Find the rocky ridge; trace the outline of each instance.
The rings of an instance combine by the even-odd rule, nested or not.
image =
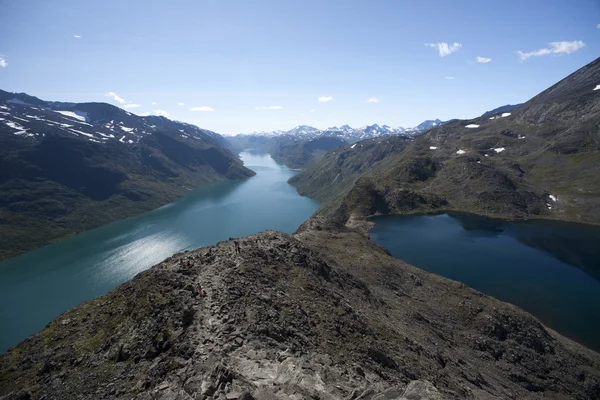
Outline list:
[[[600,356],[544,327],[528,313],[455,282],[423,271],[395,259],[359,233],[320,216],[307,221],[293,236],[270,231],[173,256],[100,298],[91,300],[60,316],[41,331],[0,357],[0,399],[108,398],[165,399],[486,399],[564,398],[589,399],[600,397]],[[192,296],[197,284],[206,292],[206,296]]]

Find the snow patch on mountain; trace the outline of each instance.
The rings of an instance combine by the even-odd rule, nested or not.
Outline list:
[[[87,113],[78,111],[65,111],[57,110],[54,112],[56,112],[65,116],[70,117],[76,119],[80,121],[87,122],[88,120]]]

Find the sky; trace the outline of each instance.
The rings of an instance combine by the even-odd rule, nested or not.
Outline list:
[[[0,0],[0,89],[27,93],[46,100],[81,102],[107,102],[141,115],[163,115],[224,134],[290,129],[301,124],[324,128],[346,124],[355,127],[376,123],[410,128],[427,119],[472,118],[498,106],[523,102],[600,56],[600,0],[506,0],[501,2],[484,0],[386,0],[196,0],[192,1],[112,0]]]

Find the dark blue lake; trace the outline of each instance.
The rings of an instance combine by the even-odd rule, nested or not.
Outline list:
[[[600,227],[549,221],[530,221],[514,222],[492,219],[469,214],[452,213],[437,215],[389,216],[372,218],[376,225],[371,231],[371,239],[389,250],[394,256],[422,269],[462,282],[480,291],[523,308],[538,318],[547,326],[570,338],[600,352]]]

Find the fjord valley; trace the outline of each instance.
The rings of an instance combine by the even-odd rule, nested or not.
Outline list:
[[[43,329],[46,324],[66,310],[76,306],[86,300],[100,296],[175,253],[213,244],[231,237],[241,237],[271,229],[291,234],[318,209],[318,203],[300,195],[286,181],[297,172],[275,163],[268,155],[245,152],[240,154],[245,166],[257,174],[245,180],[212,182],[189,191],[185,196],[159,209],[97,228],[71,238],[13,258],[0,264],[0,326],[6,327],[0,337],[0,353],[16,345],[30,335]]]
[[[352,144],[367,138],[380,138],[390,136],[401,136],[410,138],[422,133],[433,127],[442,125],[446,123],[437,119],[435,120],[427,120],[412,128],[392,128],[387,125],[372,124],[357,128],[353,128],[346,124],[339,127],[335,126],[322,130],[310,126],[300,125],[288,131],[258,132],[247,134],[238,134],[228,138],[232,148],[237,151],[248,149],[258,150],[269,153],[275,160],[292,168],[305,169],[315,166],[324,156],[328,151],[348,143]]]
[[[168,203],[201,184],[215,181],[244,179],[254,175],[228,148],[228,144],[222,136],[192,125],[173,121],[161,116],[141,117],[106,103],[65,103],[44,101],[28,95],[0,91],[0,234],[0,259],[11,257],[104,224],[148,211]]]
[[[258,173],[246,182],[215,183],[229,194],[204,197],[212,190],[207,186],[166,208],[132,220],[131,234],[114,224],[70,240],[79,247],[88,235],[94,243],[102,234],[133,237],[123,246],[117,242],[114,267],[121,283],[148,265],[130,264],[151,249],[171,241],[161,225],[179,219],[204,226],[190,235],[210,235],[200,241],[176,242],[146,260],[159,263],[98,298],[90,300],[60,315],[42,330],[0,356],[0,392],[11,398],[187,398],[273,399],[298,398],[431,399],[570,398],[593,399],[600,396],[600,355],[540,323],[529,313],[452,280],[419,269],[390,256],[410,259],[431,271],[464,281],[504,299],[516,274],[498,280],[501,261],[521,263],[525,258],[539,266],[529,272],[556,276],[569,294],[597,302],[597,253],[558,252],[556,257],[568,260],[578,253],[588,258],[580,275],[574,268],[507,243],[499,254],[508,252],[516,258],[501,258],[476,282],[467,273],[494,252],[485,248],[486,232],[512,232],[498,224],[466,218],[463,224],[480,256],[470,260],[454,257],[429,265],[418,257],[429,253],[427,243],[434,243],[441,259],[464,244],[456,232],[446,229],[449,242],[426,242],[440,227],[409,226],[403,237],[394,223],[378,225],[373,240],[388,247],[390,251],[368,240],[369,216],[457,210],[500,217],[597,221],[594,178],[572,168],[593,168],[598,155],[598,93],[590,83],[599,78],[597,60],[518,108],[469,121],[453,121],[419,135],[387,135],[332,147],[314,167],[297,174],[270,161],[267,155],[242,154],[247,166]],[[318,206],[296,195],[292,205],[287,180],[322,203],[319,211],[291,235],[271,230],[172,255],[172,251],[185,250],[226,238],[212,233],[230,212],[231,196],[246,204],[251,197],[260,205],[258,222],[267,219],[279,206],[262,204],[270,186],[287,193],[276,201],[289,206],[271,224],[286,218],[301,203],[308,205],[300,219],[306,219]],[[580,302],[562,303],[554,296],[546,307],[532,309],[571,336],[597,349],[593,333],[600,328],[594,316],[572,311],[586,307]],[[55,248],[59,264],[64,251],[59,244],[39,250],[39,259],[46,259]],[[533,292],[531,285],[520,298],[506,298],[529,309]],[[232,226],[239,226],[247,217],[242,213],[232,215]],[[266,166],[278,176],[274,181],[263,178]],[[555,119],[535,114],[541,109],[554,111]],[[573,326],[561,326],[560,318],[569,314]],[[287,225],[288,234],[300,224],[296,217]],[[164,220],[145,234],[137,226],[153,225]],[[560,186],[550,185],[568,176],[573,178]],[[530,239],[520,239],[529,249],[536,246]],[[496,285],[485,286],[486,279],[495,276]],[[208,217],[224,207],[221,218]],[[107,256],[100,252],[94,263]],[[131,268],[121,273],[124,264]]]
[[[600,57],[600,5],[593,1],[508,0],[502,3],[434,1],[186,1],[178,2],[54,0],[50,2],[0,2],[0,164],[0,400],[108,399],[139,400],[536,400],[600,400]]]

